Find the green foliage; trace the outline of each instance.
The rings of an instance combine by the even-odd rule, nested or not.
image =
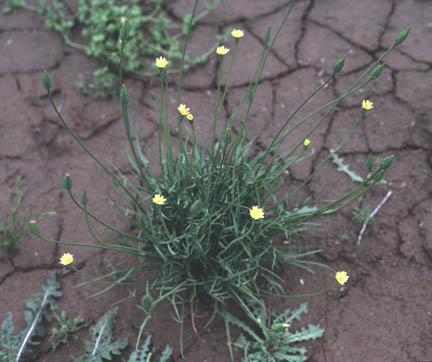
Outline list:
[[[78,358],[73,358],[73,362],[101,362],[104,360],[112,360],[114,355],[121,355],[122,351],[127,347],[128,343],[127,339],[121,339],[113,340],[113,331],[115,327],[115,320],[118,309],[114,308],[103,315],[95,325],[90,328],[91,341],[84,341],[84,345],[86,353]],[[136,349],[130,356],[127,362],[151,362],[156,350],[151,347],[151,335],[148,335],[141,347]],[[172,347],[167,345],[161,354],[159,362],[167,362],[170,358],[173,351]]]
[[[78,338],[75,333],[86,326],[84,320],[81,316],[76,317],[72,319],[67,319],[66,312],[62,311],[60,315],[53,310],[51,312],[58,324],[58,327],[54,327],[50,332],[50,338],[54,352],[60,344],[67,344],[69,347],[69,341],[72,336],[76,339]]]
[[[28,223],[32,217],[29,213],[25,211],[20,214],[20,209],[22,200],[21,183],[21,177],[18,177],[16,184],[16,188],[15,205],[12,211],[11,217],[7,220],[3,222],[0,221],[0,252],[10,253],[16,251],[24,236],[28,231]],[[47,216],[53,215],[57,214],[54,212],[47,212],[38,217],[38,220]]]
[[[87,340],[84,341],[85,354],[77,358],[73,358],[73,362],[102,362],[104,359],[111,360],[113,355],[120,355],[122,350],[126,348],[128,344],[127,339],[120,339],[113,341],[113,331],[115,324],[115,319],[117,312],[117,308],[116,308],[104,314],[94,326],[90,327],[89,331],[92,339],[91,341]]]
[[[349,176],[350,179],[354,182],[356,182],[361,183],[363,179],[361,176],[357,175],[354,171],[350,170],[348,165],[344,164],[342,159],[335,153],[333,153],[332,156],[332,162],[337,165],[337,170],[340,172],[344,173]]]
[[[293,344],[317,339],[323,336],[324,330],[317,325],[309,324],[307,328],[303,328],[299,331],[291,332],[292,328],[291,325],[294,320],[299,321],[302,313],[307,313],[307,303],[302,303],[298,309],[293,311],[287,309],[278,316],[274,315],[272,321],[268,316],[265,309],[259,306],[254,311],[256,319],[259,323],[261,333],[257,333],[242,321],[227,312],[225,315],[225,323],[234,325],[239,328],[243,332],[233,345],[244,351],[242,362],[275,362],[279,361],[298,362],[306,361],[306,347],[293,346]]]
[[[156,351],[153,349],[151,349],[151,335],[148,335],[142,345],[141,348],[131,354],[127,362],[149,362],[153,361],[152,357]],[[162,352],[160,357],[159,362],[168,362],[172,355],[173,351],[171,346],[167,345]]]
[[[45,334],[45,329],[43,323],[44,319],[50,323],[52,316],[50,311],[58,309],[55,299],[63,295],[59,289],[59,285],[56,280],[58,271],[51,272],[46,284],[42,289],[41,293],[36,294],[26,302],[27,309],[25,315],[26,328],[17,335],[13,336],[12,312],[8,313],[2,325],[2,336],[1,341],[3,349],[0,352],[0,361],[8,362],[13,361],[19,361],[22,356],[31,352],[31,347],[40,343],[33,338],[43,338]]]
[[[183,58],[180,48],[179,37],[186,34],[192,14],[186,14],[183,18],[181,24],[173,23],[163,10],[163,0],[153,1],[145,6],[137,0],[79,0],[77,14],[70,14],[62,2],[57,0],[53,1],[40,0],[39,6],[35,7],[27,4],[26,0],[7,0],[3,13],[9,14],[18,9],[23,8],[34,11],[44,18],[45,26],[61,34],[66,44],[84,51],[89,56],[97,59],[98,63],[95,67],[92,78],[88,80],[81,77],[78,81],[79,89],[98,98],[104,98],[111,97],[115,88],[115,77],[109,70],[109,65],[120,65],[120,50],[119,31],[120,23],[128,18],[129,28],[129,41],[124,48],[124,70],[137,77],[144,77],[156,74],[154,69],[148,69],[149,64],[148,57],[153,62],[155,57],[160,56],[168,57],[172,63]],[[193,59],[186,55],[185,62],[186,68],[206,62],[209,54],[215,48],[216,44],[212,47]],[[214,0],[204,4],[205,10],[194,19],[193,26],[197,20],[205,16],[224,0]],[[79,27],[85,43],[78,43],[71,39],[71,30],[75,27]]]
[[[124,269],[122,277],[117,275],[110,285],[127,285],[125,278],[139,280],[141,271],[152,270],[155,277],[143,300],[144,320],[141,324],[137,346],[144,327],[156,305],[166,298],[170,300],[176,319],[183,324],[188,310],[195,311],[201,298],[213,311],[208,324],[219,314],[227,316],[226,307],[229,301],[235,301],[252,320],[262,327],[261,317],[249,309],[248,305],[257,305],[264,310],[264,296],[286,296],[280,271],[283,265],[299,267],[313,273],[312,267],[324,265],[306,259],[319,250],[310,250],[298,235],[317,226],[309,220],[315,216],[333,214],[357,201],[372,187],[382,179],[391,162],[390,156],[374,167],[368,158],[364,176],[351,191],[332,201],[314,201],[312,207],[309,197],[302,201],[294,201],[294,197],[312,178],[348,141],[368,110],[358,107],[358,115],[337,147],[328,154],[302,183],[295,185],[284,196],[279,193],[286,171],[296,164],[311,156],[308,140],[344,99],[375,80],[381,72],[381,62],[398,44],[393,44],[339,97],[329,102],[302,119],[297,119],[297,114],[308,101],[335,79],[336,73],[332,73],[318,88],[313,90],[296,109],[281,122],[281,126],[265,149],[255,148],[256,140],[248,137],[249,117],[265,63],[280,31],[295,4],[294,0],[288,9],[271,42],[269,33],[256,70],[241,101],[224,123],[224,131],[219,135],[215,134],[221,121],[220,110],[228,93],[230,75],[240,39],[236,39],[229,54],[231,58],[224,70],[224,55],[218,55],[219,64],[215,109],[212,116],[197,112],[194,119],[181,97],[182,71],[179,76],[177,102],[170,99],[168,73],[165,68],[159,69],[161,86],[159,98],[150,92],[159,110],[157,149],[154,153],[140,136],[137,128],[134,138],[131,133],[128,111],[129,96],[125,85],[120,89],[120,100],[126,136],[130,147],[129,160],[133,168],[133,177],[129,177],[116,168],[112,171],[81,141],[61,115],[48,88],[48,97],[62,124],[83,149],[108,174],[125,202],[119,204],[112,202],[132,226],[133,232],[126,232],[106,223],[91,211],[93,196],[85,194],[80,199],[74,195],[71,179],[67,183],[66,190],[73,201],[83,212],[89,232],[96,241],[92,244],[72,244],[109,250],[130,256],[137,263]],[[247,333],[257,341],[268,343],[279,352],[272,358],[290,358],[295,362],[295,354],[304,355],[302,348],[283,349],[278,340],[291,343],[319,337],[323,331],[311,325],[309,328],[286,336],[270,333],[263,339],[250,329]],[[198,145],[194,122],[212,123],[207,144]],[[311,118],[315,122],[294,144],[286,145],[287,137]],[[173,104],[178,105],[176,144],[172,138],[172,131],[168,108]],[[100,224],[111,242],[104,242],[93,230],[93,222]],[[35,227],[35,233],[46,242],[71,245],[67,242],[45,239]],[[120,49],[126,48],[130,42],[121,38]],[[283,315],[288,321],[301,313],[295,310],[291,316]],[[197,0],[189,22],[193,24]],[[155,161],[156,168],[150,168],[150,157]],[[189,25],[186,35],[186,47],[191,29]],[[250,345],[243,341],[243,346],[249,351]],[[226,327],[229,334],[229,324],[235,324],[232,318]],[[124,59],[120,50],[120,65]],[[341,60],[335,68],[339,72]]]
[[[361,224],[363,224],[366,222],[372,221],[374,217],[370,217],[371,213],[374,210],[367,206],[363,206],[365,207],[355,207],[353,211],[352,216],[353,220]]]

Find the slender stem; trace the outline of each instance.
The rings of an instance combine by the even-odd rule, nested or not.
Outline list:
[[[48,95],[50,102],[54,108],[55,112],[64,126],[68,132],[81,147],[106,173],[118,182],[119,186],[123,189],[138,208],[141,212],[145,213],[142,207],[138,201],[133,196],[128,189],[124,186],[122,184],[115,174],[106,167],[88,148],[75,133],[67,124],[60,113],[54,101],[50,90],[47,90]]]
[[[159,160],[161,171],[161,175],[165,174],[164,173],[163,157],[162,150],[162,129],[163,125],[162,124],[163,112],[164,92],[164,88],[163,75],[161,70],[161,89],[160,104],[159,115],[158,136],[158,140],[159,156]]]
[[[132,139],[130,128],[130,124],[128,115],[127,106],[125,103],[122,103],[122,116],[124,123],[124,125],[128,140],[130,149],[133,155],[135,162],[140,174],[141,179],[146,185],[150,190],[151,188],[151,184],[148,179],[144,172],[143,168],[139,159],[138,159]]]
[[[222,74],[224,59],[224,55],[219,55],[219,68],[217,82],[216,108],[214,114],[213,129],[211,146],[210,151],[213,156],[214,154],[214,148],[216,137],[216,128],[218,121],[220,102],[221,102],[220,97],[220,91]]]
[[[359,123],[364,116],[366,112],[366,110],[362,109],[359,116],[358,117],[351,128],[347,133],[345,137],[339,145],[328,154],[326,158],[324,158],[308,177],[305,180],[301,185],[287,196],[289,198],[299,191],[305,184],[309,182],[314,175],[332,156],[347,142],[351,135],[357,127]]]
[[[177,104],[181,104],[181,91],[185,60],[186,52],[189,40],[191,30],[195,15],[198,3],[198,0],[195,0],[194,5],[190,19],[187,32],[186,34],[184,46],[183,48],[181,62],[179,71],[178,82],[178,89]]]
[[[88,215],[94,220],[103,226],[110,230],[130,239],[138,241],[141,241],[141,239],[134,235],[127,233],[104,222],[92,213],[88,211],[87,210]],[[83,211],[84,211],[84,209],[79,203],[73,195],[71,191],[72,190],[67,189],[68,193],[75,205]]]

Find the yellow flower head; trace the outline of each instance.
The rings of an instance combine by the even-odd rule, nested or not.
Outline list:
[[[306,147],[310,144],[310,140],[306,138],[304,141],[304,146]]]
[[[154,203],[158,205],[164,205],[166,201],[166,200],[163,196],[159,194],[155,194],[155,195],[152,200],[153,202]]]
[[[187,116],[190,112],[190,108],[187,108],[185,104],[180,104],[177,109],[178,109],[179,113],[183,116]]]
[[[257,220],[262,218],[264,217],[264,213],[262,208],[260,208],[257,206],[253,206],[250,210],[250,215],[253,219]]]
[[[65,253],[61,256],[60,260],[60,264],[64,265],[65,266],[73,263],[73,255],[69,253]]]
[[[224,46],[218,46],[216,50],[216,53],[219,55],[225,55],[229,52],[229,48],[225,48]]]
[[[339,284],[343,285],[348,281],[349,277],[346,271],[340,271],[336,273],[335,277],[338,283],[341,283]]]
[[[374,109],[373,104],[371,101],[367,100],[363,100],[362,103],[362,108],[366,110],[371,110],[373,107]]]
[[[187,113],[187,118],[190,122],[191,121],[195,118],[194,117],[190,112],[188,115]]]
[[[244,31],[242,30],[237,29],[233,29],[231,33],[231,35],[235,38],[240,38],[244,36]]]
[[[159,68],[165,68],[168,64],[169,63],[166,58],[162,57],[158,57],[160,58],[156,58],[155,65]]]
[[[121,24],[123,24],[128,20],[127,17],[124,16],[123,15],[120,19]]]

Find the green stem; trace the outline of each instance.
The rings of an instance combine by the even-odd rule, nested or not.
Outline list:
[[[219,68],[217,80],[217,87],[216,104],[216,108],[214,113],[213,130],[212,135],[212,139],[210,151],[213,156],[214,154],[214,148],[216,137],[216,128],[218,121],[220,102],[220,91],[222,74],[224,59],[225,58],[223,55],[219,55]]]
[[[189,40],[191,30],[198,3],[198,0],[195,0],[187,31],[185,39],[184,47],[183,48],[181,62],[179,72],[178,82],[178,86],[177,105],[181,104],[181,91],[183,75],[184,69],[183,69],[185,61],[186,52]]]
[[[54,109],[61,122],[68,132],[81,147],[108,175],[112,177],[127,194],[134,203],[142,213],[146,213],[145,212],[139,202],[133,196],[128,189],[124,186],[122,184],[115,174],[106,167],[88,148],[75,133],[67,124],[60,113],[54,101],[50,90],[47,90],[48,95],[50,102]]]
[[[291,197],[304,187],[305,184],[309,182],[316,172],[344,145],[348,140],[351,136],[351,135],[357,127],[359,123],[364,116],[366,112],[363,108],[358,117],[351,128],[347,133],[345,137],[342,141],[335,149],[330,152],[329,153],[326,158],[324,158],[314,170],[305,180],[300,186],[289,194],[288,194],[287,198]]]

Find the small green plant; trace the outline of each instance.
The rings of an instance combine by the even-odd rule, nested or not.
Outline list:
[[[279,315],[273,315],[273,319],[269,316],[265,309],[259,306],[253,308],[256,319],[259,323],[260,331],[258,333],[236,317],[227,313],[225,319],[226,324],[231,324],[237,327],[243,332],[233,345],[244,351],[242,362],[276,362],[280,361],[297,362],[307,361],[306,348],[295,346],[296,343],[314,340],[323,336],[324,330],[317,325],[309,324],[307,328],[303,328],[299,331],[290,332],[293,330],[292,324],[295,320],[300,321],[301,313],[307,313],[307,303],[302,303],[298,309],[293,311],[287,309]]]
[[[365,206],[361,207],[355,207],[353,211],[352,216],[353,220],[361,224],[364,224],[365,222],[369,222],[373,221],[373,215],[372,217],[370,216],[373,210],[369,207],[368,206]]]
[[[50,338],[53,350],[55,351],[60,344],[67,344],[69,347],[69,342],[70,338],[74,337],[75,339],[79,338],[74,334],[81,329],[85,327],[85,323],[84,319],[80,316],[76,317],[72,319],[68,319],[65,311],[62,311],[60,315],[54,310],[50,310],[59,327],[54,327],[50,332]]]
[[[266,149],[254,148],[256,139],[248,139],[249,117],[266,61],[280,32],[295,4],[292,0],[273,38],[269,29],[264,36],[264,46],[254,74],[240,103],[224,122],[223,132],[217,134],[221,110],[228,92],[232,68],[244,31],[237,29],[232,31],[232,50],[220,45],[216,50],[219,67],[217,79],[216,104],[213,114],[206,114],[198,109],[191,111],[182,100],[183,60],[178,77],[176,142],[173,141],[168,109],[174,101],[169,98],[168,69],[172,62],[161,55],[154,63],[160,73],[160,96],[149,93],[159,110],[157,137],[157,150],[151,150],[139,135],[139,129],[132,138],[128,113],[129,93],[123,84],[119,94],[126,136],[131,147],[128,156],[134,171],[135,183],[118,169],[112,171],[91,151],[69,126],[59,111],[51,92],[52,80],[46,71],[42,77],[42,84],[61,123],[80,146],[108,175],[125,201],[121,204],[114,204],[128,223],[132,223],[134,232],[127,232],[104,222],[92,209],[91,196],[84,192],[79,199],[74,193],[71,174],[64,175],[63,184],[73,203],[82,210],[93,243],[77,243],[48,239],[42,236],[36,222],[31,223],[31,231],[44,242],[104,249],[130,256],[136,264],[123,268],[121,277],[98,279],[98,283],[127,286],[147,283],[141,278],[144,272],[155,271],[154,278],[143,299],[143,318],[136,346],[155,306],[164,300],[169,300],[180,326],[182,340],[183,324],[189,312],[193,323],[200,299],[213,310],[208,325],[219,315],[227,319],[226,308],[230,301],[237,303],[251,320],[262,326],[250,304],[265,309],[266,296],[287,297],[280,274],[282,266],[299,267],[311,272],[313,267],[324,265],[308,260],[308,256],[318,252],[303,244],[297,235],[316,226],[309,221],[312,217],[332,214],[353,204],[381,180],[392,161],[392,156],[386,156],[376,167],[368,156],[362,179],[351,191],[334,200],[316,201],[310,207],[310,197],[295,204],[292,199],[332,157],[342,148],[373,106],[372,101],[364,100],[348,132],[301,184],[293,186],[283,197],[277,193],[289,168],[311,156],[309,139],[343,100],[379,77],[384,69],[383,59],[406,39],[410,29],[403,30],[389,48],[342,94],[302,119],[297,119],[298,111],[338,76],[344,65],[345,57],[338,59],[327,79],[309,94],[301,104],[283,121]],[[206,145],[198,145],[195,122],[204,122],[212,125]],[[286,145],[287,136],[311,119],[315,122],[294,145]],[[120,31],[120,71],[123,63],[124,50],[131,34],[129,22],[125,22]],[[198,2],[195,0],[188,26],[181,59],[184,60]],[[93,228],[97,222],[110,237],[110,242],[104,242]],[[65,254],[61,262],[81,273],[74,265],[72,254]],[[345,283],[348,279],[347,273],[336,274],[338,282]],[[154,170],[150,166],[150,156],[158,166]]]
[[[0,252],[11,253],[17,250],[21,242],[24,235],[28,232],[29,228],[28,223],[34,216],[30,215],[27,211],[23,211],[20,215],[20,209],[22,200],[21,183],[21,177],[18,177],[16,183],[16,188],[15,205],[12,211],[11,218],[2,223],[0,220]],[[47,216],[55,215],[55,212],[46,212],[35,219],[39,220]]]
[[[104,314],[95,325],[90,328],[91,341],[85,340],[84,342],[85,354],[77,358],[73,358],[73,362],[102,362],[103,359],[111,360],[113,355],[120,355],[122,350],[126,348],[128,344],[127,339],[120,339],[113,341],[113,329],[115,325],[115,319],[117,312],[117,308],[116,308]]]
[[[58,310],[56,299],[62,296],[58,283],[56,279],[58,271],[51,272],[46,284],[43,288],[41,293],[36,294],[26,302],[27,309],[25,315],[26,328],[17,335],[13,335],[13,324],[12,320],[13,316],[11,312],[7,313],[6,317],[2,325],[2,332],[1,343],[3,348],[0,351],[0,361],[9,362],[13,361],[17,362],[26,354],[31,353],[31,347],[41,343],[36,339],[45,337],[45,329],[43,323],[45,319],[49,323],[52,318],[51,310]]]
[[[148,335],[145,340],[141,348],[133,352],[127,361],[128,362],[149,362],[154,361],[153,357],[156,351],[154,348],[151,348],[151,335]],[[172,346],[166,345],[160,356],[159,362],[168,362],[172,356],[173,350]]]
[[[117,355],[117,356],[121,355],[123,350],[127,347],[128,343],[127,339],[121,339],[113,340],[113,330],[115,326],[115,320],[118,309],[114,308],[103,315],[96,324],[89,329],[92,340],[91,341],[87,340],[84,341],[84,346],[86,353],[77,358],[72,357],[73,362],[101,362],[104,360],[112,360],[113,356]],[[152,357],[156,351],[154,348],[151,348],[151,335],[148,335],[145,340],[141,348],[137,348],[130,356],[127,362],[152,362]],[[167,345],[161,354],[159,362],[167,362],[170,358],[173,351],[172,347]]]
[[[35,6],[28,4],[26,0],[7,0],[2,13],[9,14],[18,9],[23,8],[36,12],[43,17],[47,28],[52,29],[61,34],[66,44],[70,46],[83,51],[89,56],[98,60],[90,80],[81,76],[77,82],[78,88],[84,92],[98,98],[106,98],[114,95],[116,87],[116,77],[109,69],[114,65],[117,69],[120,64],[119,52],[120,48],[119,36],[119,27],[122,22],[128,21],[130,29],[131,41],[125,45],[123,67],[130,75],[142,78],[157,74],[156,69],[148,69],[148,57],[153,58],[162,54],[173,61],[182,59],[180,48],[179,38],[186,33],[190,20],[190,13],[184,16],[181,24],[173,23],[163,10],[164,0],[153,0],[144,6],[137,0],[79,0],[77,14],[70,14],[61,1],[56,0],[51,2],[40,0],[39,5]],[[186,56],[184,60],[186,69],[206,62],[209,55],[217,45],[216,41],[210,49],[193,58]],[[194,18],[193,26],[199,20],[215,9],[224,0],[214,0],[203,3],[205,10]],[[81,28],[81,34],[86,43],[79,43],[71,39],[71,30],[77,27]],[[225,37],[219,35],[215,37],[219,43]]]

